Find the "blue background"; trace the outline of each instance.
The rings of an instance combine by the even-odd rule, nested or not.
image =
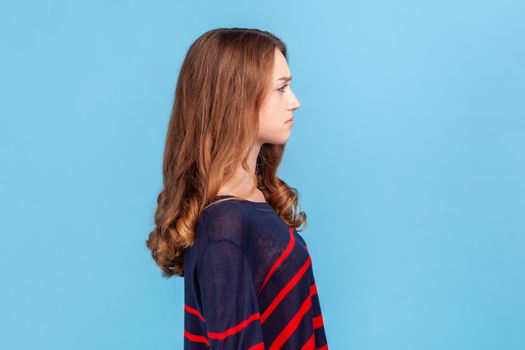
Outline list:
[[[329,345],[332,350],[436,349],[525,349],[525,296],[525,3],[518,1],[269,1],[254,3],[239,1],[29,1],[3,2],[0,6],[0,228],[1,232],[0,349],[181,349],[183,340],[183,279],[163,279],[143,243],[152,227],[157,192],[162,188],[161,165],[164,139],[178,72],[188,46],[202,33],[216,27],[250,27],[269,30],[287,42],[294,90],[301,103],[279,175],[299,190],[302,209],[308,213],[308,229],[303,233],[311,252]]]

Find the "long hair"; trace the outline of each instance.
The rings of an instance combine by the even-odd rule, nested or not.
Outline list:
[[[269,89],[272,77],[275,49],[279,49],[287,59],[286,45],[278,38],[269,32],[256,29],[236,28],[219,28],[205,32],[190,46],[180,69],[165,142],[163,161],[163,187],[157,198],[157,207],[154,219],[155,226],[146,242],[154,260],[161,269],[163,277],[169,278],[174,275],[184,276],[184,249],[193,245],[197,221],[201,211],[213,201],[223,183],[229,181],[240,166],[249,171],[247,161],[250,151],[256,142],[259,126],[259,108]],[[298,191],[288,185],[276,175],[286,145],[265,143],[261,147],[256,163],[254,183],[277,214],[284,222],[300,231],[299,226],[306,223],[306,213],[298,211]]]

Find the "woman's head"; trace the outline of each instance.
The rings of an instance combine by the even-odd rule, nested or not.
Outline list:
[[[214,199],[223,183],[231,179],[239,167],[249,170],[247,162],[252,150],[259,148],[255,173],[256,185],[264,194],[267,200],[286,223],[297,228],[306,220],[306,213],[297,213],[298,193],[275,175],[283,154],[286,142],[290,135],[291,123],[285,123],[300,105],[287,82],[276,79],[291,76],[287,64],[287,47],[279,38],[268,32],[255,29],[233,28],[219,28],[204,33],[191,45],[182,64],[176,86],[174,101],[165,142],[163,165],[163,188],[157,199],[158,207],[155,214],[155,226],[147,241],[147,245],[158,265],[162,268],[164,276],[183,275],[183,250],[193,244],[197,219],[201,211]]]

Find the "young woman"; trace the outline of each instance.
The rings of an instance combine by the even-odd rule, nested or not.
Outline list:
[[[185,296],[185,314],[184,349],[328,349],[319,300],[307,245],[297,229],[306,222],[306,213],[298,211],[298,192],[275,175],[293,127],[293,111],[301,106],[290,86],[291,75],[287,63],[286,45],[271,33],[255,29],[222,28],[207,31],[190,46],[180,71],[165,146],[163,165],[164,186],[158,197],[154,228],[146,243],[165,278],[175,275],[184,276]]]

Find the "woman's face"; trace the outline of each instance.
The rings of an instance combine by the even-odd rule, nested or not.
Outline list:
[[[262,104],[259,113],[259,129],[258,140],[260,144],[266,143],[279,144],[285,144],[290,135],[293,122],[288,121],[293,117],[293,111],[300,107],[301,104],[292,91],[290,84],[291,76],[286,59],[279,49],[275,49],[273,73],[270,90]]]

